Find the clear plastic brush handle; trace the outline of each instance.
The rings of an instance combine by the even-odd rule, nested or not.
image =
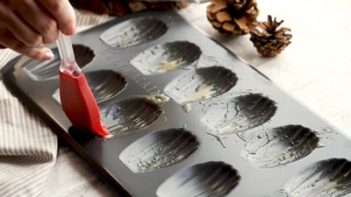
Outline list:
[[[61,58],[60,71],[64,72],[65,71],[72,75],[73,77],[78,76],[80,75],[81,71],[80,67],[78,66],[76,62],[74,53],[72,45],[71,38],[62,34],[63,33],[59,33],[59,38],[58,36],[57,44],[59,52],[60,58]]]

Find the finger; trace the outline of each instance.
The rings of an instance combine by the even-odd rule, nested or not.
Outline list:
[[[40,35],[34,31],[24,23],[22,21],[19,17],[15,15],[13,11],[6,9],[2,6],[0,6],[0,13],[1,17],[0,24],[7,27],[19,41],[30,47],[38,47],[43,45],[42,39],[41,35]]]
[[[31,0],[19,0],[15,1],[13,0],[11,6],[18,11],[17,13],[19,14],[21,19],[31,26],[31,28],[42,35],[44,44],[45,43],[49,43],[53,42],[57,39],[58,35],[58,27],[55,19],[49,15],[45,13],[45,11],[39,7],[35,1]]]
[[[43,61],[44,60],[50,60],[54,58],[54,55],[51,50],[45,47],[39,47],[35,48],[29,47],[27,46],[16,38],[10,31],[6,29],[7,30],[0,30],[0,45],[2,45],[20,53],[29,57],[39,60]]]
[[[45,7],[50,14],[57,20],[59,29],[62,32],[67,35],[73,35],[75,32],[75,14],[73,9],[68,0],[39,0],[41,1],[36,1],[38,2]]]

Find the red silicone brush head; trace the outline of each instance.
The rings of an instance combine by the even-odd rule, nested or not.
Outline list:
[[[84,73],[81,73],[77,76],[73,76],[69,73],[61,70],[59,75],[60,77],[60,96],[62,107],[66,115],[73,125],[81,130],[91,132],[101,137],[107,137],[109,134],[109,132],[101,121],[100,116],[99,108],[88,84]]]

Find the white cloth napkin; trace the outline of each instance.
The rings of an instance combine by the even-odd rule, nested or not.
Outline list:
[[[57,152],[57,140],[56,135],[51,132],[38,118],[24,107],[14,96],[10,94],[0,80],[0,197],[25,196],[38,196],[47,176],[55,161]],[[17,54],[9,50],[0,50],[0,68],[9,60]]]

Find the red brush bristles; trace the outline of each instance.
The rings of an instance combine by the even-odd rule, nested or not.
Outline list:
[[[78,77],[74,77],[69,73],[65,71],[60,71],[60,91],[61,101],[62,107],[66,115],[73,125],[78,128],[85,131],[89,131],[101,137],[105,137],[109,135],[109,132],[101,121],[100,118],[100,114],[98,106],[85,77],[84,73],[80,73]]]

